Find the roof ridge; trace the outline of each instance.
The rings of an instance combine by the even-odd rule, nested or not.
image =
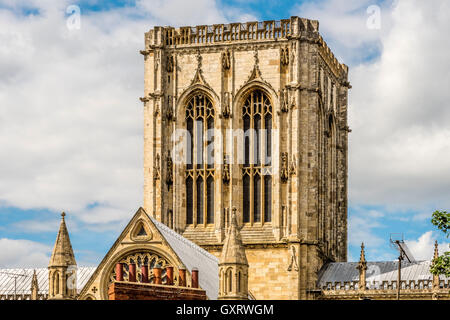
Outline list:
[[[205,256],[210,259],[216,261],[214,262],[218,262],[218,258],[188,239],[184,237],[170,228],[164,224],[158,221],[151,216],[149,216],[152,221],[157,227],[162,229],[168,232],[182,242],[188,245],[192,248]]]

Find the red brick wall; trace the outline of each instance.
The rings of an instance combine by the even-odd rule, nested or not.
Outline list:
[[[173,286],[124,282],[113,282],[110,286],[108,292],[109,300],[205,300],[207,299],[205,291],[201,289]]]

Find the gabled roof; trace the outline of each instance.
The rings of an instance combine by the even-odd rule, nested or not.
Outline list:
[[[218,298],[218,287],[219,283],[218,270],[218,259],[192,242],[188,240],[147,214],[143,208],[139,208],[105,256],[82,290],[80,298],[88,295],[92,295],[92,288],[100,283],[100,279],[105,275],[104,272],[109,272],[106,268],[108,264],[113,263],[112,259],[129,248],[134,250],[141,245],[144,249],[146,245],[158,246],[163,250],[167,250],[167,254],[174,257],[178,262],[186,267],[189,274],[195,266],[199,271],[199,284],[202,289],[206,291],[207,297],[212,300]],[[149,229],[144,233],[148,233],[148,239],[136,241],[136,234],[140,234],[142,225]],[[101,297],[95,296],[99,299]]]
[[[189,240],[172,230],[152,217],[150,217],[151,220],[170,246],[175,252],[188,270],[192,270],[195,266],[199,271],[199,284],[202,289],[206,291],[208,298],[212,300],[216,300],[218,296],[219,285],[218,266],[218,260],[216,257]]]

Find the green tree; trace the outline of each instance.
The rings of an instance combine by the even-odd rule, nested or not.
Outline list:
[[[432,274],[437,275],[444,275],[450,278],[450,252],[447,251],[442,255],[437,258],[433,259],[433,263],[430,270]],[[432,220],[431,221],[433,225],[434,225],[445,234],[447,238],[450,236],[450,213],[443,211],[435,211],[432,216]]]

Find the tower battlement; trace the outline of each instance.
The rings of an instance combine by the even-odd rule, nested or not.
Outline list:
[[[290,19],[244,22],[246,23],[235,23],[176,27],[168,26],[156,26],[145,34],[145,43],[146,49],[140,53],[145,54],[156,48],[161,48],[165,47],[174,49],[178,48],[211,46],[236,44],[254,42],[253,43],[286,41],[294,39],[306,40],[315,43],[319,45],[319,51],[322,57],[327,63],[337,78],[344,76],[348,73],[348,67],[344,64],[339,63],[339,62],[323,38],[319,33],[319,21],[292,16]]]

